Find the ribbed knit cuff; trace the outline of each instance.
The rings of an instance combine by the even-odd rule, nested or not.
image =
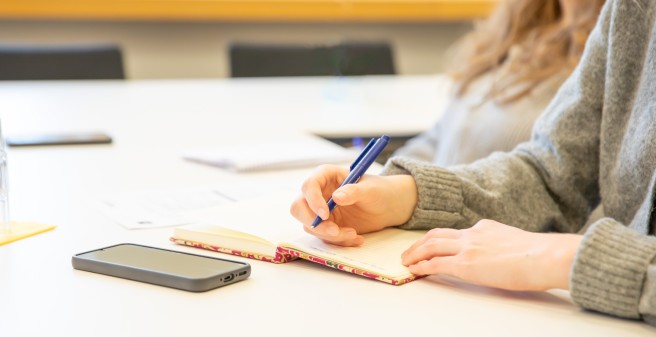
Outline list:
[[[403,157],[395,157],[390,159],[380,175],[410,174],[415,179],[418,191],[418,202],[412,216],[408,222],[400,227],[406,229],[423,229],[441,227],[450,227],[455,223],[462,220],[463,200],[460,181],[454,174],[447,170],[425,162]]]
[[[579,247],[573,264],[570,282],[571,296],[575,302],[585,308],[622,317],[633,318],[640,318],[639,305],[648,266],[656,254],[656,238],[640,234],[609,218],[603,218],[593,225],[586,233]]]

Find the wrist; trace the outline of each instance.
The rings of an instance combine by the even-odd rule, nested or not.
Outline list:
[[[408,222],[412,215],[417,204],[417,187],[414,178],[410,175],[397,175],[393,176],[389,176],[393,185],[390,191],[393,195],[391,196],[392,200],[396,201],[394,204],[394,218],[392,226],[396,226]]]
[[[543,276],[544,281],[544,290],[553,289],[560,289],[569,290],[570,277],[572,267],[577,250],[582,238],[582,235],[572,234],[566,234],[548,233],[544,235],[545,242],[543,254],[543,258],[541,264],[543,272],[539,273]]]

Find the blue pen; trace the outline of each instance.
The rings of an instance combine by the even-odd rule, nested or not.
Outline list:
[[[349,174],[339,187],[349,184],[356,183],[365,173],[388,144],[390,139],[389,136],[384,135],[377,139],[372,139],[362,151],[351,165]],[[336,204],[331,197],[327,203],[327,204],[331,213],[336,206]],[[316,217],[312,224],[312,228],[316,227],[324,220],[317,216]]]

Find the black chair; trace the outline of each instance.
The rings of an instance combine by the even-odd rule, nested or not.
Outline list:
[[[395,73],[392,49],[388,43],[346,42],[338,45],[284,45],[235,43],[230,46],[229,54],[231,73],[231,77],[268,77],[291,76],[345,76],[368,75],[390,75]]]
[[[66,45],[62,46],[52,45],[38,46],[34,45],[14,45],[0,44],[0,80],[77,80],[100,79],[125,79],[121,49],[117,46],[111,44],[93,45]]]
[[[236,43],[230,46],[230,65],[232,77],[269,77],[292,76],[346,76],[369,75],[394,75],[395,71],[392,49],[388,43],[354,42],[346,42],[336,45],[329,46],[319,45],[281,45]],[[402,145],[406,139],[414,135],[402,137],[394,137],[384,153],[378,158],[377,162],[384,163],[392,151]],[[352,146],[353,137],[327,137],[322,137],[344,147]]]

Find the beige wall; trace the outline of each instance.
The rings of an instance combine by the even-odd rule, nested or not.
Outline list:
[[[161,78],[194,78],[225,77],[229,75],[227,57],[227,46],[231,41],[252,42],[307,42],[330,43],[346,39],[353,40],[387,40],[394,46],[397,71],[402,74],[419,74],[439,72],[443,70],[443,51],[455,40],[471,27],[467,23],[258,23],[192,22],[92,22],[0,21],[0,43],[14,43],[118,42],[122,47],[128,78],[138,79]]]

